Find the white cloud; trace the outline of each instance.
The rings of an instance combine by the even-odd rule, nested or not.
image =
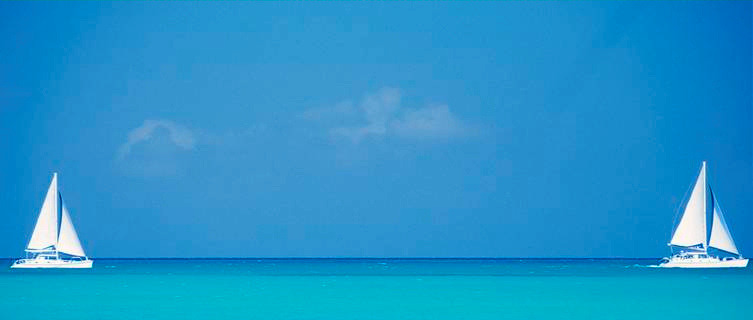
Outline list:
[[[447,105],[440,105],[415,110],[407,111],[402,118],[392,121],[392,128],[396,135],[415,138],[443,138],[462,135],[468,132],[469,128],[452,114]]]
[[[378,92],[366,95],[357,107],[347,101],[339,104],[334,107],[307,110],[303,115],[304,119],[316,121],[325,121],[340,120],[338,125],[332,125],[328,131],[330,135],[336,138],[343,138],[355,144],[370,138],[395,137],[405,139],[444,139],[464,135],[470,131],[470,127],[454,115],[446,105],[430,106],[414,109],[401,107],[401,90],[394,88],[382,88]]]
[[[126,141],[118,148],[115,164],[125,175],[140,177],[161,177],[177,175],[185,171],[186,161],[185,152],[193,150],[196,144],[195,134],[185,127],[169,120],[159,120],[147,119],[139,126],[129,131]]]
[[[185,150],[194,150],[195,142],[194,136],[190,130],[180,125],[168,120],[158,120],[146,119],[142,125],[132,130],[128,133],[127,141],[118,149],[118,158],[123,158],[127,156],[135,145],[151,140],[158,129],[163,129],[167,131],[169,141],[174,145]]]

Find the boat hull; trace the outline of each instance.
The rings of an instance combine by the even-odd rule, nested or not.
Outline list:
[[[93,267],[93,260],[74,260],[52,259],[21,259],[16,261],[15,261],[11,268],[17,268],[21,269],[30,268],[55,268],[78,269],[88,269]]]
[[[708,259],[699,260],[691,259],[686,259],[682,261],[674,259],[670,259],[669,261],[660,264],[659,266],[663,268],[743,268],[747,267],[748,263],[748,259],[732,259],[728,260]]]

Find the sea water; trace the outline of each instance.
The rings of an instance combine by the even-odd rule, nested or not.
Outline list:
[[[91,270],[44,270],[8,269],[12,261],[5,259],[5,268],[0,269],[0,319],[753,319],[753,273],[750,269],[663,269],[649,267],[657,260],[536,260],[492,259],[276,259],[176,260],[108,260],[98,259]]]

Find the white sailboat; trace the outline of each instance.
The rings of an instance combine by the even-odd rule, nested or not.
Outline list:
[[[67,208],[58,189],[57,173],[54,173],[33,232],[26,249],[26,258],[16,260],[10,268],[91,268],[94,262],[87,257],[81,245]]]
[[[679,223],[676,228],[669,244],[672,249],[679,248],[679,252],[663,260],[659,267],[672,268],[718,268],[747,267],[748,259],[743,258],[739,252],[730,233],[719,205],[706,179],[706,162],[703,161],[701,170]],[[707,232],[707,193],[710,194],[711,207],[713,207],[711,233],[709,238]],[[713,248],[728,256],[713,255],[709,252],[709,248]]]

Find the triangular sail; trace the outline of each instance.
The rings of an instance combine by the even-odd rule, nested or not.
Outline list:
[[[60,232],[56,247],[58,251],[64,253],[76,256],[86,256],[81,245],[75,229],[66,206],[61,196],[62,212],[61,217]]]
[[[739,254],[738,250],[730,233],[720,208],[712,193],[712,199],[714,200],[712,228],[710,237],[709,246],[728,252],[735,254]]]
[[[55,173],[53,177],[39,215],[32,235],[27,247],[27,249],[34,250],[41,250],[55,245],[57,241],[57,231],[58,217],[57,219],[58,205],[57,174]]]
[[[693,246],[702,245],[703,249],[707,247],[706,242],[706,165],[704,161],[699,175],[683,214],[670,242],[671,245],[688,247]]]

